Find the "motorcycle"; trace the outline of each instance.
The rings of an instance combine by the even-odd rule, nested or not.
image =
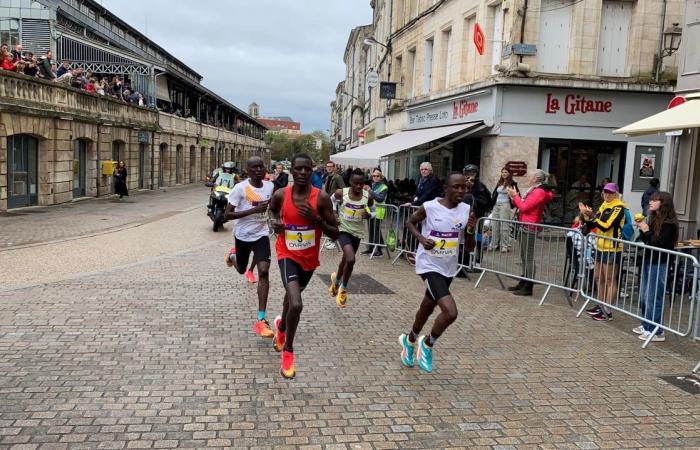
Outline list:
[[[222,185],[214,187],[210,196],[210,203],[207,214],[213,222],[213,231],[216,232],[221,228],[226,221],[224,215],[228,202],[228,197],[232,190],[231,188]]]

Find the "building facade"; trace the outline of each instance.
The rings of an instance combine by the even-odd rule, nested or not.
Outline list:
[[[547,221],[567,224],[575,214],[578,199],[595,197],[595,187],[607,177],[621,185],[625,200],[636,206],[644,189],[630,174],[640,154],[653,155],[660,171],[667,150],[663,137],[630,138],[612,134],[613,129],[664,109],[672,97],[676,56],[665,58],[659,82],[655,82],[656,58],[662,28],[661,17],[665,17],[665,25],[682,21],[684,2],[647,0],[633,3],[603,0],[564,1],[558,0],[488,2],[473,0],[395,0],[391,2],[376,0],[373,24],[380,45],[369,42],[371,66],[382,81],[396,82],[395,100],[381,99],[376,89],[370,90],[363,131],[373,139],[410,131],[418,142],[422,136],[434,136],[436,128],[451,132],[423,144],[401,149],[382,149],[381,140],[364,145],[374,145],[381,155],[379,161],[391,178],[417,177],[420,161],[431,161],[439,178],[472,162],[481,167],[481,179],[492,188],[503,166],[515,168],[518,173],[539,167],[555,175],[558,195],[548,212]],[[484,45],[478,51],[474,37]]]
[[[0,75],[0,211],[25,206],[59,204],[79,198],[109,195],[112,191],[112,175],[106,161],[125,161],[129,174],[128,184],[131,189],[148,189],[197,182],[225,161],[234,161],[240,166],[249,155],[262,155],[269,163],[269,152],[263,140],[266,130],[264,125],[200,84],[201,76],[93,0],[0,0],[0,40],[13,46],[21,42],[24,51],[44,56],[50,50],[58,62],[68,62],[70,67],[81,67],[100,76],[121,76],[132,89],[144,93],[151,108],[135,106],[104,96],[88,93],[62,84],[3,71]]]
[[[301,123],[295,121],[289,117],[259,117],[257,121],[266,126],[269,133],[278,134],[284,134],[293,137],[297,137],[301,135]]]

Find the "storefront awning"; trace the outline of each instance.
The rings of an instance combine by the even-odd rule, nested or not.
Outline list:
[[[445,137],[459,133],[466,136],[483,128],[483,121],[477,121],[458,125],[402,131],[362,146],[357,147],[347,151],[331,155],[330,159],[337,164],[359,167],[377,167],[380,159],[401,151]]]
[[[636,136],[654,134],[662,132],[687,129],[700,127],[700,96],[686,96],[686,102],[677,106],[613,131],[614,134],[624,134],[630,136]]]

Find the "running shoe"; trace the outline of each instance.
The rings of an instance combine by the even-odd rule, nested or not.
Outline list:
[[[598,305],[597,305],[592,308],[586,310],[586,313],[592,316],[600,314],[602,312],[602,308]]]
[[[656,342],[661,342],[665,341],[665,336],[663,332],[655,335],[654,336],[651,340],[651,341]],[[638,338],[641,340],[647,340],[651,334],[651,332],[645,330],[644,333],[639,335]]]
[[[245,276],[249,283],[256,283],[257,281],[255,274],[250,270],[249,270],[245,272]]]
[[[281,352],[284,346],[285,342],[285,337],[286,333],[279,330],[279,328],[281,321],[281,316],[277,316],[274,321],[274,329],[273,346],[276,352]]]
[[[283,350],[281,358],[281,363],[280,374],[285,378],[290,379],[294,378],[295,374],[294,359],[294,355],[292,352],[284,351]]]
[[[598,321],[612,321],[613,319],[612,313],[605,313],[605,312],[601,310],[601,312],[597,314],[591,316],[592,319]]]
[[[328,290],[329,294],[331,297],[335,297],[338,293],[337,279],[337,275],[336,272],[332,272],[330,276],[330,285]]]
[[[424,371],[429,373],[433,371],[432,358],[432,348],[425,345],[426,336],[422,336],[418,338],[416,358],[417,358],[419,367]]]
[[[406,334],[402,334],[399,338],[399,342],[402,348],[401,356],[401,360],[404,366],[409,367],[414,367],[414,351],[415,343],[411,343]]]
[[[348,297],[348,293],[346,289],[342,287],[340,287],[337,294],[336,299],[336,303],[339,308],[344,308],[347,306],[346,304]]]
[[[645,333],[645,330],[642,325],[639,326],[632,329],[632,332],[636,334],[641,335]]]
[[[262,337],[267,338],[271,338],[274,336],[274,332],[270,327],[269,322],[265,319],[254,322],[253,329],[254,333]]]
[[[231,259],[231,255],[234,255],[235,258],[236,250],[235,246],[232,246],[227,252],[225,256],[225,262],[228,267],[234,267],[234,263]]]

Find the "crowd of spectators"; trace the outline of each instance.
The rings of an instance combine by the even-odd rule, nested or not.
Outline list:
[[[58,67],[51,51],[40,57],[31,52],[24,52],[21,44],[17,44],[13,50],[9,50],[7,44],[1,44],[0,49],[0,69],[24,74],[24,75],[64,84],[80,90],[102,96],[106,96],[139,106],[148,106],[143,94],[132,89],[130,81],[126,77],[108,74],[96,74],[81,67],[71,67],[70,61],[63,61]]]

